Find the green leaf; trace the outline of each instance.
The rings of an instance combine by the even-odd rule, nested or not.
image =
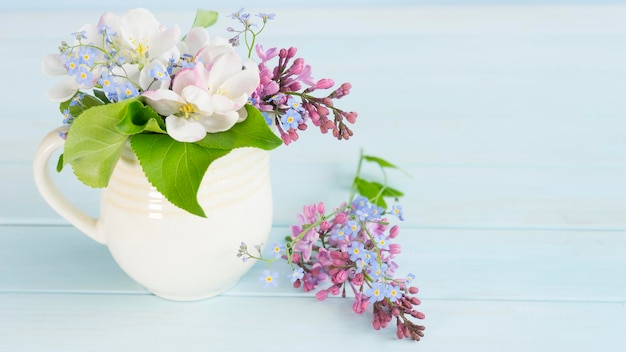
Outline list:
[[[63,158],[63,154],[60,154],[59,158],[58,159],[56,168],[57,172],[61,172],[63,168],[64,164]]]
[[[69,109],[71,116],[77,117],[83,113],[83,112],[92,107],[102,105],[104,104],[103,101],[94,96],[88,94],[84,94],[82,98],[79,102],[79,104],[70,105],[76,96],[76,95],[64,102],[60,104],[59,108],[62,113],[67,109]]]
[[[229,153],[231,150],[205,148],[195,143],[185,143],[176,141],[166,134],[138,134],[131,137],[131,146],[136,155],[149,182],[173,204],[195,215],[207,217],[197,200],[197,193],[203,177],[210,164],[215,160]]]
[[[372,202],[377,205],[385,209],[387,208],[386,202],[383,199],[381,191],[383,187],[380,183],[367,181],[359,177],[356,177],[354,182],[355,182],[358,192],[363,196],[367,198]]]
[[[206,28],[211,26],[217,22],[218,18],[218,12],[209,10],[197,9],[196,15],[193,23],[192,27],[201,27]]]
[[[106,104],[108,104],[112,102],[108,99],[106,95],[102,90],[98,90],[94,89],[93,92],[95,97],[96,97]]]
[[[404,193],[396,189],[390,187],[386,187],[383,191],[382,196],[386,197],[390,197],[397,198],[404,196]]]
[[[232,149],[242,147],[254,147],[266,150],[271,150],[276,148],[282,144],[282,140],[270,129],[260,111],[253,106],[248,104],[246,108],[248,115],[246,120],[236,124],[230,129],[224,132],[212,133],[208,133],[206,137],[200,141],[196,143],[206,148],[215,149]]]
[[[70,163],[78,179],[86,185],[97,188],[106,187],[128,137],[118,131],[117,126],[124,115],[127,107],[134,100],[130,99],[118,103],[95,106],[84,111],[73,123],[68,133],[64,149],[63,164]]]
[[[165,126],[162,117],[155,112],[152,108],[143,104],[137,100],[133,100],[128,106],[123,117],[123,118],[117,126],[118,130],[123,134],[130,135],[137,134],[146,131],[162,133],[165,133]]]
[[[376,163],[382,167],[393,168],[397,168],[396,166],[389,162],[381,158],[373,156],[364,155],[363,158],[368,161]]]

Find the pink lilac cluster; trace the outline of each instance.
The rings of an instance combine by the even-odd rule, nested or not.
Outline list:
[[[259,65],[260,77],[260,85],[252,95],[252,102],[263,113],[269,123],[275,123],[282,139],[286,145],[298,139],[298,131],[307,130],[307,124],[309,120],[325,134],[330,130],[335,138],[347,140],[351,137],[353,133],[346,123],[355,124],[358,113],[345,111],[335,107],[334,99],[340,99],[350,93],[351,83],[342,84],[323,97],[316,97],[311,94],[316,91],[331,89],[335,84],[333,80],[325,78],[315,81],[311,76],[311,67],[301,58],[295,58],[297,51],[295,47],[279,49],[273,48],[266,50],[260,44],[255,47],[257,55],[261,61]],[[277,57],[278,62],[273,68],[270,62]]]
[[[424,314],[414,308],[421,303],[415,295],[419,289],[411,285],[414,275],[410,274],[403,278],[397,278],[395,273],[398,266],[393,260],[401,251],[400,245],[392,242],[398,235],[400,230],[397,225],[390,226],[384,209],[373,204],[363,197],[358,197],[349,205],[343,206],[327,216],[323,203],[305,206],[302,214],[298,215],[298,225],[292,226],[292,237],[286,248],[291,249],[286,252],[290,257],[283,256],[296,268],[289,278],[296,289],[302,287],[305,292],[316,290],[316,298],[321,301],[332,295],[341,295],[345,298],[347,288],[354,294],[353,312],[360,314],[373,305],[373,328],[379,330],[395,320],[396,324],[396,334],[399,339],[406,338],[418,341],[423,336],[424,326],[415,323],[411,318],[424,319]],[[392,212],[400,218],[402,213]]]
[[[299,138],[298,131],[307,130],[309,120],[325,134],[330,131],[334,137],[340,140],[347,140],[354,134],[346,123],[355,124],[358,113],[341,110],[335,106],[335,101],[349,94],[352,87],[350,83],[344,83],[323,96],[315,96],[311,94],[317,91],[331,89],[336,85],[332,79],[325,78],[315,81],[311,75],[311,66],[305,62],[303,58],[296,58],[297,49],[293,47],[279,49],[273,48],[265,50],[261,44],[254,45],[256,38],[263,30],[268,21],[275,18],[274,14],[259,13],[255,15],[263,20],[260,26],[252,22],[251,16],[242,9],[231,14],[231,18],[239,22],[243,29],[238,30],[229,26],[227,30],[236,34],[229,41],[233,46],[237,46],[244,41],[250,58],[253,48],[261,62],[258,66],[260,73],[260,84],[250,98],[250,102],[261,111],[270,125],[275,125],[284,143],[289,144]]]

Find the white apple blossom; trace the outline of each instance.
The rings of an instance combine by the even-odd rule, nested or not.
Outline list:
[[[168,134],[173,138],[182,142],[196,142],[205,137],[206,133],[213,133],[229,130],[235,123],[243,121],[246,117],[245,105],[249,97],[259,84],[259,74],[255,64],[251,61],[242,66],[242,60],[236,53],[231,52],[218,57],[209,69],[199,62],[192,68],[184,69],[177,73],[172,83],[172,89],[162,89],[150,90],[143,93],[147,104],[164,117]]]

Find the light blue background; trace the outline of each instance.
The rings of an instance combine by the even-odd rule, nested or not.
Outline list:
[[[287,6],[291,7],[295,4],[293,0],[272,0],[268,1],[248,0],[233,1],[229,0],[212,0],[143,1],[133,0],[86,1],[82,0],[48,1],[42,0],[40,1],[3,1],[0,5],[0,10],[59,10],[63,9],[72,10],[82,9],[112,11],[136,7],[146,7],[154,11],[163,9],[204,8],[237,8],[241,7],[256,8],[266,8],[279,11],[281,6]],[[590,5],[613,4],[625,4],[626,0],[318,0],[309,2],[299,1],[298,7],[324,7],[353,6],[358,7],[383,5],[388,7],[414,5],[442,6],[449,5],[562,5],[583,4]]]

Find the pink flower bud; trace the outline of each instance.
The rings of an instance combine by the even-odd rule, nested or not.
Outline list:
[[[340,291],[340,286],[331,286],[328,290],[330,294],[334,295],[338,295]]]
[[[288,133],[289,133],[289,138],[290,136],[291,141],[297,141],[299,137],[297,131],[293,129],[290,129]]]
[[[279,92],[279,84],[274,81],[269,81],[263,88],[263,94],[267,96],[272,96]]]
[[[328,79],[325,78],[318,80],[314,87],[314,89],[326,89],[330,88],[334,85],[334,81],[332,79]]]
[[[321,232],[325,232],[329,230],[331,226],[329,222],[325,220],[320,223],[320,230]]]
[[[349,113],[345,113],[344,116],[348,122],[353,123],[355,123],[358,116],[359,115],[355,112],[347,112]]]
[[[399,339],[403,339],[404,337],[404,332],[402,328],[403,325],[402,324],[398,322],[397,325],[396,333],[396,337]]]
[[[288,51],[288,55],[287,56],[288,58],[292,58],[296,55],[297,51],[297,48],[293,47],[290,47]]]
[[[301,280],[297,280],[293,283],[293,287],[297,289],[298,288],[300,288],[302,283],[301,284]]]
[[[413,287],[409,287],[409,293],[413,294],[417,294],[419,290],[418,287],[412,286]]]
[[[281,135],[280,136],[283,141],[283,142],[285,145],[289,145],[291,142],[292,141],[289,134],[287,133],[281,133]]]
[[[343,270],[341,270],[332,276],[332,282],[335,284],[340,284],[346,281],[348,277],[348,275],[347,271]]]
[[[359,274],[355,274],[351,281],[355,286],[359,286],[363,285],[364,279],[364,275],[361,273],[357,273]]]
[[[357,293],[355,297],[355,300],[352,306],[353,311],[358,314],[361,314],[366,311],[369,305],[369,301],[368,301],[365,296],[365,300],[361,293]]]
[[[290,66],[289,72],[294,75],[297,75],[301,73],[304,67],[304,60],[300,58],[299,58],[297,59],[296,59],[291,67]]]
[[[418,319],[424,319],[425,317],[424,313],[417,311],[413,310],[412,312],[411,310],[411,316],[412,316]]]
[[[329,112],[329,109],[323,106],[319,106],[317,110],[317,111],[320,116],[324,116],[324,117],[328,116]]]
[[[337,258],[339,259],[334,259],[333,262],[334,265],[340,267],[346,265],[346,260],[341,259]]]
[[[397,244],[390,244],[389,247],[389,251],[393,256],[393,254],[397,254],[401,253],[401,245]]]
[[[400,313],[399,309],[397,307],[393,307],[391,311],[392,316],[397,317]]]
[[[339,213],[335,216],[334,220],[336,224],[341,224],[341,225],[345,224],[347,219],[347,215],[346,214],[342,212],[343,213]]]
[[[320,214],[324,214],[325,212],[325,206],[323,202],[321,202],[317,204],[317,212]]]
[[[324,289],[322,289],[316,293],[316,297],[318,301],[322,301],[326,299],[328,296],[328,291]]]
[[[389,232],[389,237],[392,238],[396,238],[399,234],[400,230],[398,226],[397,225],[393,225]]]
[[[375,330],[380,330],[381,328],[381,323],[379,319],[378,319],[376,315],[375,315],[373,320],[372,325]]]

